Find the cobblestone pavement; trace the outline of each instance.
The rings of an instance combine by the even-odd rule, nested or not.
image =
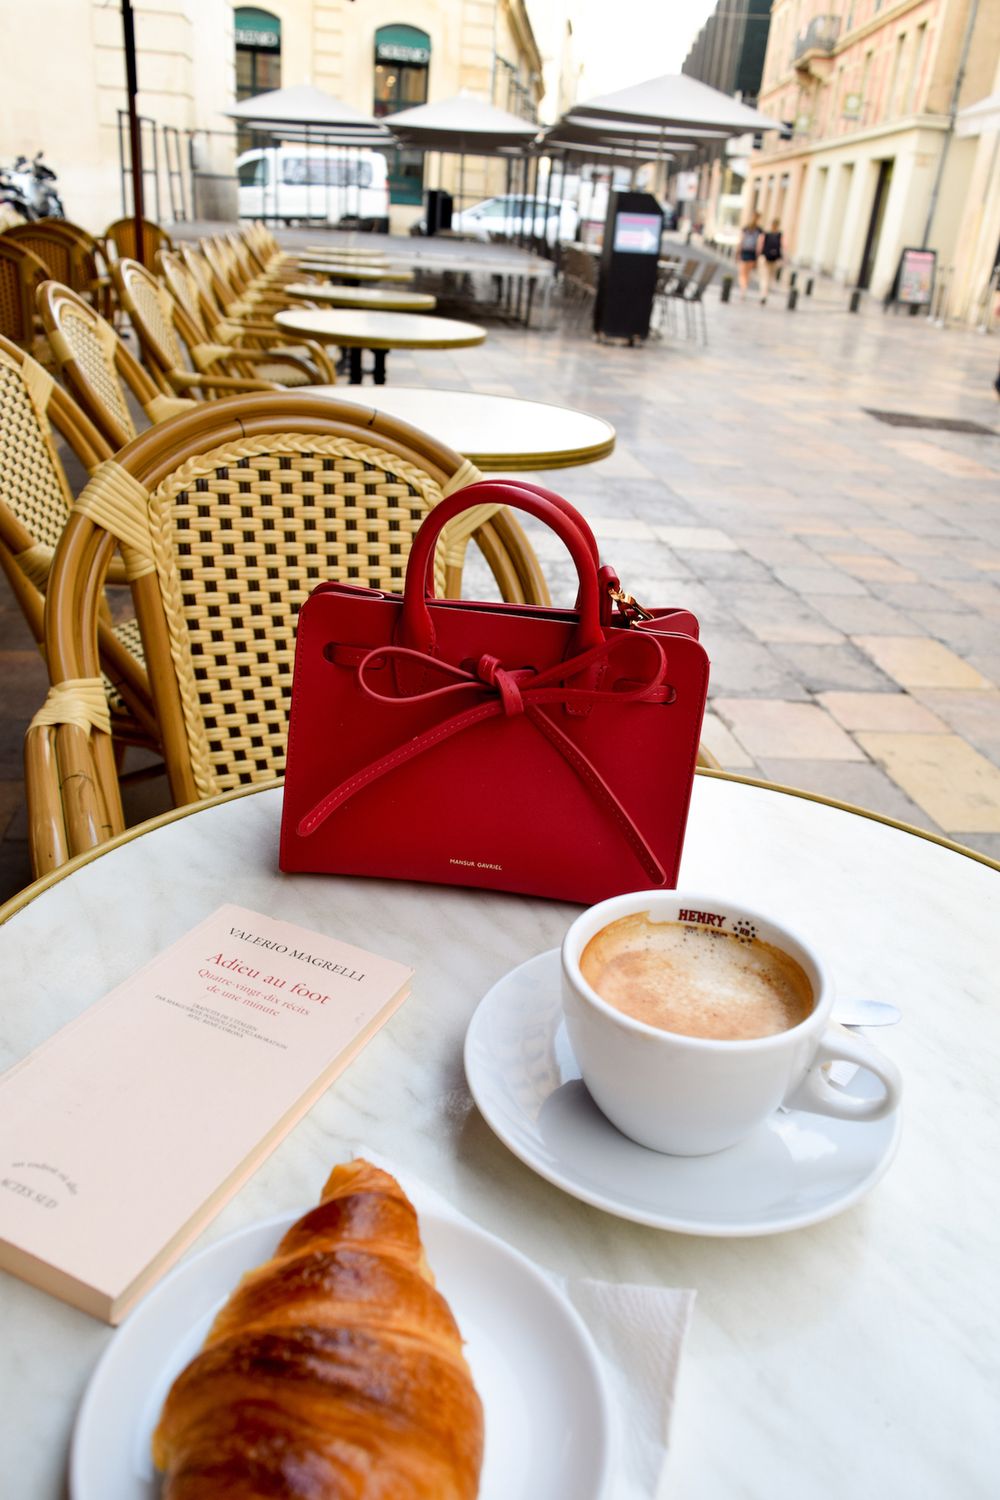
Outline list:
[[[708,346],[665,335],[639,348],[598,345],[572,316],[546,332],[490,324],[487,344],[467,351],[390,354],[390,382],[465,388],[573,405],[608,418],[620,435],[614,455],[596,465],[531,476],[561,491],[583,511],[626,586],[643,602],[693,608],[712,662],[711,701],[703,738],[725,768],[856,803],[1000,857],[1000,410],[992,388],[1000,355],[998,341],[868,309],[851,317],[844,295],[827,287],[788,313],[783,300],[708,305]],[[29,879],[20,749],[24,726],[44,694],[44,670],[5,583],[0,584],[0,828],[0,897]],[[528,524],[557,602],[572,601],[572,567],[558,540]],[[988,436],[884,425],[866,407],[985,424]],[[137,818],[163,805],[163,789],[152,782],[132,795],[130,815]],[[483,565],[470,556],[466,593],[490,591]]]

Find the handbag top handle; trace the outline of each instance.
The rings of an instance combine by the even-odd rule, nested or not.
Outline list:
[[[531,514],[549,526],[565,543],[576,565],[579,584],[577,599],[579,622],[569,656],[603,643],[601,586],[598,574],[599,555],[593,534],[583,517],[566,501],[539,487],[503,480],[484,480],[469,485],[440,501],[424,519],[412,543],[406,574],[399,643],[418,651],[432,652],[435,634],[428,607],[429,581],[435,545],[443,527],[460,512],[484,503],[504,504]]]

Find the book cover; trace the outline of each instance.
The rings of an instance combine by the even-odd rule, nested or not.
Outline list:
[[[413,970],[348,944],[233,905],[225,905],[0,1076],[0,1267],[108,1322],[115,1323],[180,1254],[405,998]]]

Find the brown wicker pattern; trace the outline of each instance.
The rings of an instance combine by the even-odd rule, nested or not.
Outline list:
[[[0,503],[9,509],[45,548],[54,548],[62,531],[72,498],[46,434],[47,428],[31,400],[20,369],[4,351],[0,350],[0,425],[3,431],[3,460],[0,464]]]
[[[40,259],[51,277],[77,289],[74,284],[78,279],[74,274],[74,258],[68,241],[55,238],[32,225],[23,225],[11,234],[16,243],[29,250]]]
[[[184,356],[169,313],[165,308],[158,288],[148,280],[136,276],[129,279],[128,290],[142,317],[149,327],[158,344],[169,357],[168,363],[171,368],[184,367]]]
[[[18,244],[7,235],[0,235],[0,334],[18,344],[30,349],[35,340],[34,301],[35,289],[48,277],[45,265],[28,249]]]
[[[117,420],[130,436],[135,436],[136,430],[115,368],[113,348],[108,347],[95,318],[89,318],[71,306],[63,305],[60,321],[61,329],[84,378],[93,389],[100,403],[113,412]]]
[[[395,590],[402,586],[410,543],[428,509],[442,498],[440,488],[427,473],[383,451],[348,439],[286,435],[221,447],[178,469],[150,498],[150,517],[161,590],[184,712],[195,780],[201,797],[283,772],[296,614],[311,589],[320,579],[335,579]]]

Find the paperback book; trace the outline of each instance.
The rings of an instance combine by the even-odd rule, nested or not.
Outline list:
[[[110,1323],[116,1323],[184,1250],[406,997],[413,970],[348,944],[234,905],[225,905],[0,1076],[0,1267]]]

